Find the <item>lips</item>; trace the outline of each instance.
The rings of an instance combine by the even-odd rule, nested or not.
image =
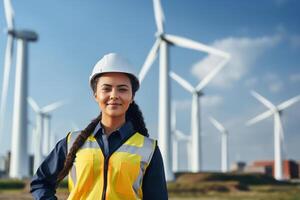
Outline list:
[[[107,105],[117,106],[122,104],[116,103],[108,103]]]

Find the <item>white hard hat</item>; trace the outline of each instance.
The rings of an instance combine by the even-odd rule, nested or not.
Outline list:
[[[95,65],[89,79],[90,85],[92,88],[92,81],[97,75],[110,72],[116,72],[125,73],[133,76],[130,77],[134,78],[137,85],[137,90],[139,87],[139,81],[133,69],[133,67],[128,60],[127,60],[116,53],[111,53],[104,55]]]

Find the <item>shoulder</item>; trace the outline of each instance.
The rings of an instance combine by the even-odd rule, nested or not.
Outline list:
[[[145,136],[138,132],[137,132],[132,136],[135,137],[137,139],[139,139],[143,141],[144,143],[144,144],[153,146],[153,150],[157,145],[157,140],[147,136]]]
[[[68,133],[67,136],[67,142],[70,143],[70,142],[73,143],[74,141],[78,136],[81,132],[81,130],[79,131],[73,131]]]

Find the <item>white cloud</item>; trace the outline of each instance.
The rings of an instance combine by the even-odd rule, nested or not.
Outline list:
[[[272,36],[267,36],[256,38],[249,38],[245,37],[241,38],[237,38],[231,37],[216,41],[211,45],[216,48],[227,52],[231,54],[231,59],[225,68],[212,81],[211,85],[218,87],[230,87],[236,81],[240,80],[256,62],[263,54],[266,51],[272,47],[280,42],[282,38],[280,34]],[[202,60],[194,64],[191,71],[193,75],[197,77],[201,81],[216,64],[221,59],[213,55],[209,55],[209,56]]]
[[[267,83],[268,90],[273,93],[277,93],[281,91],[282,90],[284,85],[283,83],[277,74],[273,73],[268,73],[264,76],[263,80]]]
[[[269,92],[276,93],[280,92],[283,88],[283,83],[281,81],[277,81],[279,82],[270,83],[268,87],[268,89],[271,91]]]
[[[201,100],[202,105],[206,107],[216,107],[222,104],[224,100],[222,99],[224,98],[218,95],[206,95],[208,96],[204,96]]]
[[[279,79],[277,75],[278,74],[272,73],[268,73],[264,76],[264,80],[266,80],[268,82],[273,81],[277,81]]]
[[[300,80],[300,73],[296,74],[293,74],[289,76],[289,80],[292,82],[299,82]]]
[[[252,88],[257,84],[258,80],[256,77],[252,77],[244,81],[245,86],[251,88]]]

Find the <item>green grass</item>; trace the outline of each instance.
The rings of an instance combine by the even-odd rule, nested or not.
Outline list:
[[[238,174],[230,173],[226,174],[220,173],[180,173],[176,175],[176,181],[168,183],[168,189],[171,199],[178,200],[193,200],[197,199],[202,200],[270,200],[300,200],[300,185],[288,182],[278,181],[271,177],[259,174]]]
[[[21,180],[7,179],[0,179],[0,190],[9,190],[24,189],[26,184],[25,183],[25,182]]]
[[[186,194],[170,194],[170,199],[183,200],[195,199],[200,200],[300,200],[300,188],[294,185],[290,186],[273,186],[275,185],[269,186],[271,185],[264,186],[258,185],[260,186],[250,187],[248,191],[223,192],[217,192],[211,191],[206,193],[198,194],[194,194],[190,193]]]
[[[211,173],[183,173],[179,174],[176,174],[177,178],[175,182],[168,183],[169,200],[300,200],[300,184],[285,182],[281,182],[277,181],[271,177],[257,174],[233,174]],[[31,199],[31,197],[28,193],[28,185],[29,181],[27,181],[27,187],[25,181],[13,180],[0,180],[0,199],[7,199],[8,196],[13,196],[13,200],[22,199]],[[59,199],[66,199],[68,194],[67,185],[67,180],[60,183],[58,190],[58,195]],[[27,196],[26,198],[21,198]]]

